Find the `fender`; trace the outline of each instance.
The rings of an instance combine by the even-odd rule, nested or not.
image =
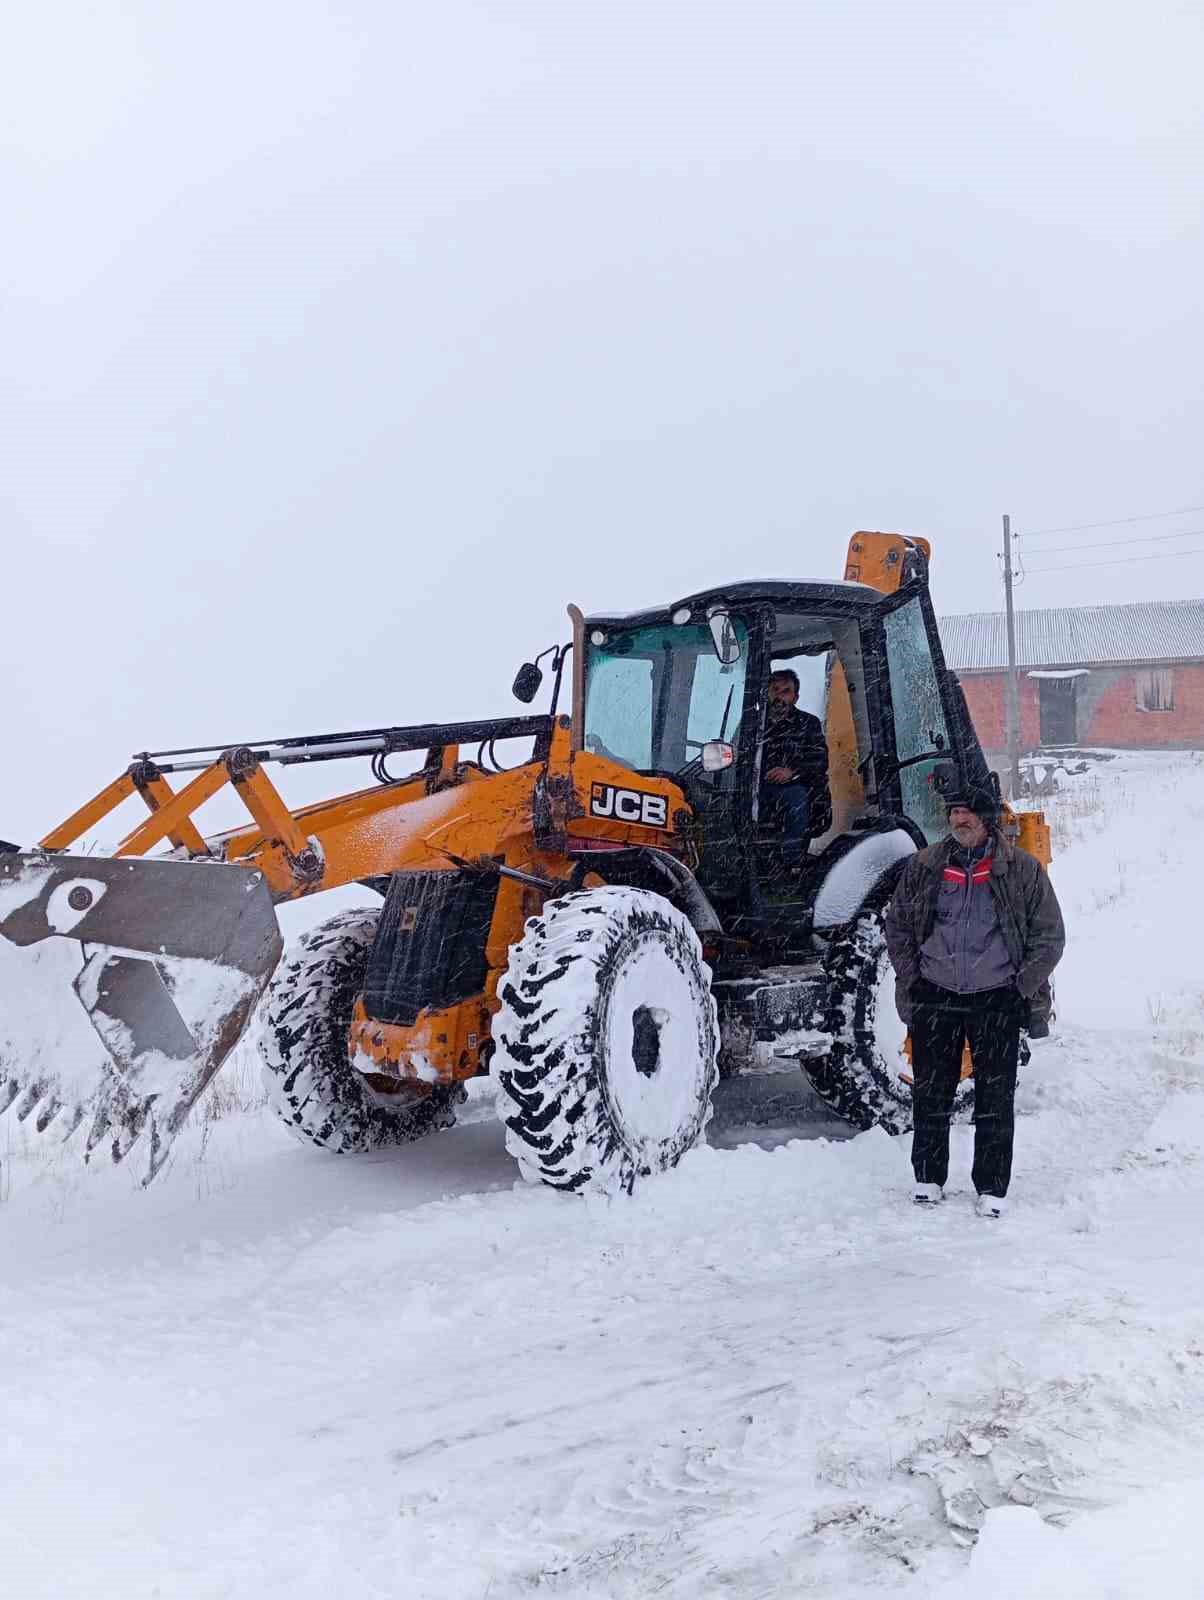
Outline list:
[[[820,933],[849,922],[872,900],[885,879],[893,879],[905,861],[926,843],[908,819],[890,816],[879,819],[872,829],[838,841],[844,846],[825,873],[815,896],[812,926]]]

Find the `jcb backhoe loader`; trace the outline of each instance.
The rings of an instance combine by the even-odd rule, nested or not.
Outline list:
[[[572,642],[552,648],[550,710],[488,721],[374,729],[212,749],[148,752],[31,850],[0,853],[1,1107],[67,1133],[86,1122],[85,1148],[121,1158],[141,1136],[153,1177],[194,1103],[236,1044],[264,991],[264,1070],[276,1110],[298,1135],[338,1152],[406,1142],[450,1122],[469,1077],[494,1074],[509,1147],[527,1176],[565,1190],[624,1188],[673,1164],[702,1134],[717,1073],[750,1071],[773,1057],[798,1060],[823,1098],[854,1123],[903,1130],[910,1118],[907,1066],[882,935],[881,913],[906,858],[945,831],[942,790],[949,781],[991,782],[956,678],[945,669],[928,587],[928,544],[894,534],[854,534],[842,582],[737,582],[629,616],[572,616]],[[769,673],[789,666],[825,725],[833,815],[798,869],[784,870],[780,827],[761,802]],[[371,760],[374,786],[290,812],[267,768],[354,757]],[[358,881],[381,894],[379,907],[340,912],[284,952],[273,906]],[[69,850],[120,802],[138,797],[148,812],[108,856]],[[247,806],[248,825],[207,839],[193,820],[199,805],[229,784]],[[1008,817],[1027,848],[1048,861],[1048,834],[1039,815]],[[538,660],[520,668],[514,693],[529,704],[543,681]],[[426,759],[410,776],[391,777],[386,759],[423,750]],[[496,747],[520,740],[531,748],[506,769]]]

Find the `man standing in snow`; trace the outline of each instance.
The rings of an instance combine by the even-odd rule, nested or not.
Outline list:
[[[1011,1176],[1014,1119],[1013,1107],[1020,1033],[1064,950],[1065,936],[1060,908],[1047,874],[1035,859],[1002,835],[998,828],[998,800],[988,787],[952,787],[945,794],[951,836],[910,859],[887,909],[886,936],[895,975],[899,1015],[909,1024],[912,1044],[915,1202],[928,1205],[940,1201],[948,1170],[950,1118],[958,1085],[964,1043],[968,1041],[974,1065],[975,1132],[972,1174],[980,1216],[1001,1216]]]

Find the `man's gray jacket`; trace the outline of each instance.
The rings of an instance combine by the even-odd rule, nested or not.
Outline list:
[[[1065,947],[1065,933],[1061,913],[1050,879],[1037,860],[995,830],[989,849],[993,859],[988,882],[1000,929],[1011,960],[1014,986],[1037,1013],[1048,1009],[1040,997],[1048,996],[1047,982]],[[946,868],[955,865],[953,837],[918,852],[906,865],[888,907],[885,924],[888,949],[896,977],[896,1001],[901,1019],[908,1022],[911,1011],[910,990],[921,974],[921,950],[937,923],[937,910]]]

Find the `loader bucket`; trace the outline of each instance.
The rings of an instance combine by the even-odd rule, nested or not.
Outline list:
[[[147,1183],[157,1173],[190,1109],[237,1042],[279,959],[282,943],[268,887],[260,873],[224,863],[75,856],[34,851],[0,855],[0,1112],[12,1104],[21,1119],[35,1113],[39,1131],[53,1123],[67,1135],[88,1118],[87,1154],[102,1146],[119,1162],[142,1133],[147,1133]]]

